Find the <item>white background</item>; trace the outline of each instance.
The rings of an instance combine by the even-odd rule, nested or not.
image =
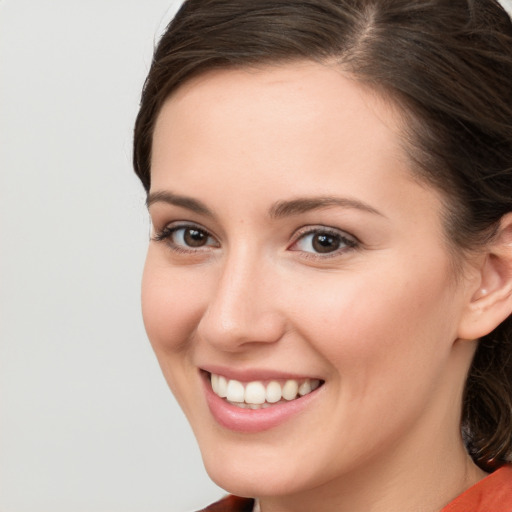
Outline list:
[[[189,427],[166,385],[145,335],[140,314],[140,279],[148,236],[148,223],[143,191],[131,169],[131,136],[142,84],[150,64],[153,45],[178,6],[170,0],[0,0],[0,512],[186,512],[199,509],[224,494],[208,481]]]

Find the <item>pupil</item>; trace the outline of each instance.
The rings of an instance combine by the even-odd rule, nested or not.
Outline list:
[[[334,251],[338,249],[340,245],[340,240],[336,236],[325,234],[317,234],[313,239],[313,247],[316,252],[322,253],[326,253]]]
[[[190,228],[185,230],[184,239],[187,245],[193,247],[199,247],[204,245],[207,241],[207,237],[205,233],[197,229]]]

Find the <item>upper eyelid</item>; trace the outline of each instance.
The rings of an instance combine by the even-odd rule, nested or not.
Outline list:
[[[326,232],[333,234],[337,234],[343,238],[346,238],[352,240],[357,244],[361,243],[359,239],[354,235],[342,229],[329,226],[321,225],[310,225],[308,226],[304,226],[296,230],[292,236],[292,242],[295,242],[301,237],[308,234]]]
[[[153,225],[155,232],[152,236],[152,240],[159,241],[170,239],[172,234],[179,229],[194,228],[204,232],[207,236],[212,238],[218,243],[220,243],[218,237],[209,230],[200,224],[190,221],[175,221],[168,223],[164,224],[162,228],[158,229]],[[175,246],[174,242],[169,241],[169,246],[171,243]],[[199,248],[195,249],[190,250],[196,251],[201,249]],[[167,230],[169,233],[163,236]]]
[[[178,220],[166,223],[165,222],[161,228],[157,229],[154,223],[153,228],[157,231],[161,232],[168,229],[174,231],[181,228],[185,228],[190,227],[198,229],[206,233],[214,238],[218,239],[218,237],[209,229],[205,227],[201,224],[193,221],[183,220]]]

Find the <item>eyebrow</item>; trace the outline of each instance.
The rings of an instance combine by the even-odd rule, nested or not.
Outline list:
[[[202,215],[209,217],[214,217],[213,213],[205,204],[200,201],[190,197],[178,195],[165,191],[159,191],[148,194],[146,201],[146,205],[148,209],[153,203],[162,202],[187,209]]]
[[[279,201],[273,204],[269,211],[270,218],[275,219],[297,215],[314,210],[336,206],[344,208],[355,209],[384,217],[383,214],[371,206],[365,203],[355,199],[332,196],[319,196],[317,197],[305,197],[288,200]],[[202,215],[213,218],[214,214],[204,203],[196,199],[186,196],[179,195],[166,191],[159,191],[148,194],[146,204],[148,208],[153,204],[158,202],[162,202],[187,209]]]
[[[332,196],[320,196],[318,197],[307,197],[284,201],[280,201],[274,204],[270,210],[270,216],[275,219],[290,216],[301,214],[313,210],[336,206],[344,208],[356,209],[373,214],[385,217],[383,214],[371,206],[365,203],[355,199]]]

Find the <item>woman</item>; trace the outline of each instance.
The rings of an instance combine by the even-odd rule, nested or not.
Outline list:
[[[134,165],[146,191],[153,228],[143,280],[143,313],[147,332],[168,383],[192,425],[211,479],[233,494],[207,510],[316,511],[512,512],[512,322],[512,22],[495,0],[187,0],[159,42],[144,90],[135,130]]]

